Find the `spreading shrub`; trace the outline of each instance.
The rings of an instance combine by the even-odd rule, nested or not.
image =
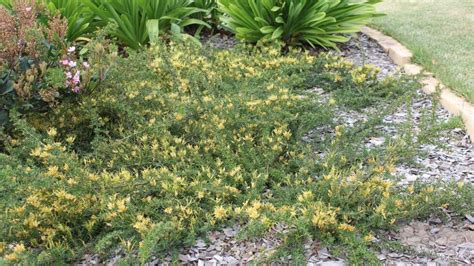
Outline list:
[[[150,231],[165,228],[155,233],[163,236],[161,244],[180,244],[182,235],[193,236],[225,218],[213,216],[214,208],[241,204],[248,199],[258,197],[271,175],[278,181],[297,173],[302,160],[301,148],[297,143],[303,121],[311,121],[298,113],[302,110],[317,107],[293,94],[290,89],[303,80],[299,72],[309,67],[313,59],[305,55],[280,57],[276,49],[266,53],[254,51],[252,57],[244,56],[246,52],[219,51],[211,52],[177,45],[170,48],[158,47],[147,53],[132,54],[113,71],[108,86],[76,103],[60,106],[47,116],[36,115],[29,118],[29,123],[13,115],[16,132],[10,137],[5,137],[7,150],[0,163],[8,172],[1,179],[11,181],[2,197],[2,203],[8,198],[7,211],[1,214],[1,238],[10,243],[22,243],[29,247],[53,248],[60,247],[76,248],[83,241],[94,239],[107,239],[115,235],[131,239],[145,239]],[[177,233],[170,236],[181,238],[166,240],[167,229]],[[148,258],[148,246],[142,250],[144,260]],[[36,131],[30,124],[37,125]],[[7,249],[4,254],[11,255]]]
[[[393,100],[406,93],[412,91],[418,87],[418,81],[409,77],[402,76],[396,77],[392,76],[380,77],[380,68],[373,65],[367,65],[359,66],[341,57],[335,56],[331,54],[326,54],[324,60],[319,60],[315,63],[313,74],[308,76],[308,85],[322,88],[326,91],[332,93],[332,97],[337,100],[338,104],[344,105],[351,108],[360,109],[377,104]]]
[[[276,39],[281,40],[288,44],[308,44],[312,46],[335,47],[336,43],[348,41],[346,34],[358,32],[362,26],[369,22],[371,18],[378,15],[374,5],[382,0],[355,1],[349,0],[266,0],[218,0],[220,7],[224,14],[223,22],[226,27],[236,34],[237,38],[245,41],[254,43],[264,39]]]
[[[285,239],[295,246],[307,237],[318,237],[330,243],[357,244],[363,249],[373,241],[373,230],[392,226],[402,219],[430,212],[438,206],[472,193],[469,186],[435,187],[421,185],[399,188],[390,180],[394,167],[391,160],[365,160],[354,166],[335,168],[339,164],[331,154],[322,163],[315,160],[313,151],[302,142],[302,136],[311,128],[331,124],[330,108],[318,102],[315,94],[305,94],[307,75],[314,70],[314,64],[325,57],[316,58],[307,54],[292,50],[285,56],[280,55],[281,47],[260,47],[225,50],[202,49],[194,44],[160,45],[139,53],[130,53],[128,58],[121,58],[109,73],[109,80],[98,89],[72,103],[64,102],[47,115],[34,113],[24,117],[13,111],[11,118],[15,129],[0,135],[6,152],[0,154],[0,206],[4,211],[0,215],[0,253],[6,263],[46,264],[75,261],[79,250],[107,255],[118,248],[137,247],[140,261],[145,262],[153,256],[190,243],[208,230],[230,223],[242,223],[253,234],[263,234],[277,223],[284,223],[291,229]],[[334,142],[338,141],[342,133],[339,127]]]

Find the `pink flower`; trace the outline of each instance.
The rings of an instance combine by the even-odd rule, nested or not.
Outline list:
[[[76,85],[80,83],[80,71],[77,71],[74,76],[73,79],[73,81],[71,81],[75,84],[73,85]]]
[[[83,66],[87,69],[91,67],[90,66],[89,63],[85,62],[83,62]]]
[[[75,93],[79,93],[80,91],[80,87],[77,86],[75,87],[71,90]]]
[[[69,65],[68,63],[69,67],[73,68],[77,66],[77,63],[74,61],[69,61]]]
[[[72,53],[75,52],[76,48],[77,47],[73,46],[68,48],[68,53]]]
[[[69,80],[70,79],[72,78],[72,73],[70,72],[66,72],[66,76]]]
[[[25,10],[28,12],[30,12],[32,9],[32,7],[27,7]]]
[[[69,60],[65,59],[67,60],[64,60],[60,61],[61,64],[65,66],[69,65]]]

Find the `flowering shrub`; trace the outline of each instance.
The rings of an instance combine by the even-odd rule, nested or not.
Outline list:
[[[32,111],[44,112],[55,106],[61,101],[74,96],[87,88],[92,89],[105,78],[102,74],[105,70],[104,63],[110,63],[107,56],[108,52],[104,46],[93,40],[87,45],[82,47],[81,51],[74,46],[69,46],[65,39],[67,30],[67,22],[58,16],[51,17],[48,25],[44,25],[39,22],[38,7],[33,0],[15,0],[11,12],[0,5],[0,59],[0,125],[7,124],[9,109],[16,108],[21,112]]]
[[[144,263],[153,256],[191,242],[206,231],[230,223],[241,223],[254,232],[263,234],[277,223],[287,224],[297,239],[313,236],[337,243],[359,243],[364,248],[374,241],[373,230],[392,226],[402,219],[429,212],[441,204],[450,204],[454,198],[448,194],[459,191],[461,195],[472,195],[468,185],[450,188],[422,186],[398,188],[390,180],[393,164],[389,161],[366,160],[364,169],[349,167],[334,168],[331,155],[324,162],[316,162],[312,151],[300,139],[309,128],[330,124],[330,108],[319,103],[313,94],[302,95],[299,89],[306,86],[306,76],[314,70],[313,64],[321,59],[292,50],[285,56],[280,55],[280,47],[259,47],[230,50],[204,50],[193,45],[172,44],[168,46],[156,46],[145,52],[131,53],[128,58],[121,58],[108,74],[110,82],[73,104],[63,102],[47,117],[36,115],[21,118],[13,112],[14,130],[10,135],[2,135],[6,152],[0,155],[0,206],[5,211],[0,214],[1,263],[19,263],[31,258],[35,263],[46,264],[75,261],[74,254],[86,244],[95,252],[106,256],[122,244],[122,248],[138,247],[138,262]]]

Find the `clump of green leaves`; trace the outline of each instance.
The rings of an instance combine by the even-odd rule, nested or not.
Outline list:
[[[337,43],[344,42],[348,40],[345,34],[356,32],[378,14],[373,6],[381,0],[358,1],[342,0],[267,0],[263,1],[257,0],[218,0],[220,7],[224,14],[223,19],[224,25],[236,34],[237,38],[249,42],[257,42],[264,39],[281,40],[288,44],[308,44],[312,46],[320,46],[328,48],[335,48]]]
[[[70,43],[80,38],[84,38],[89,35],[95,31],[98,25],[95,19],[96,15],[86,6],[85,1],[77,0],[43,0],[44,4],[47,8],[50,13],[54,15],[60,14],[64,18],[66,19],[68,24],[66,38]]]
[[[180,35],[184,27],[191,25],[198,25],[209,26],[208,24],[199,19],[194,18],[191,16],[200,13],[204,13],[207,11],[191,5],[193,1],[187,0],[138,0],[134,1],[124,0],[106,0],[92,1],[88,0],[85,4],[105,23],[114,22],[117,26],[116,30],[111,33],[122,43],[134,49],[138,49],[152,41],[157,41],[157,36],[165,32]]]

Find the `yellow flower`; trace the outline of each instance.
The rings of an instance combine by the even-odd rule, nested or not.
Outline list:
[[[173,212],[173,208],[169,207],[168,207],[164,209],[164,212],[167,214],[171,214]]]
[[[116,203],[118,212],[121,213],[125,212],[127,210],[126,203],[128,201],[127,199],[123,199],[123,200],[116,201],[118,202]]]
[[[17,254],[23,253],[26,249],[24,245],[22,244],[18,244],[13,248],[13,252]]]
[[[241,207],[237,207],[234,209],[234,213],[237,215],[241,214],[242,210],[242,208]]]
[[[40,202],[39,198],[35,195],[32,195],[28,197],[26,201],[27,201],[27,203],[35,207],[39,207],[40,206]]]
[[[278,96],[274,95],[272,95],[268,98],[270,101],[274,101],[278,100]]]
[[[30,214],[28,218],[24,221],[24,225],[28,226],[28,227],[33,229],[38,227],[39,225],[39,223],[36,218],[34,214]]]
[[[54,137],[57,136],[57,132],[56,128],[50,128],[47,133],[50,137]]]
[[[375,210],[375,212],[381,215],[386,219],[386,214],[385,209],[386,211],[386,207],[382,202],[382,204],[378,206]]]
[[[338,137],[342,136],[343,132],[344,126],[340,125],[338,126],[336,126],[335,129],[336,136]]]
[[[402,201],[401,200],[397,200],[396,199],[395,204],[397,207],[401,207],[402,205]]]
[[[94,182],[98,180],[99,180],[99,176],[95,174],[89,174],[89,176],[88,176],[90,180]]]
[[[42,151],[41,147],[36,147],[38,148],[33,149],[30,154],[32,156],[36,157],[40,157],[42,155]]]
[[[312,221],[313,225],[321,229],[323,229],[327,226],[331,225],[336,224],[336,220],[335,215],[336,215],[334,211],[329,211],[325,212],[320,210],[317,210],[313,216]]]
[[[215,218],[219,220],[224,219],[227,215],[227,210],[222,207],[223,206],[219,206],[214,208],[214,214]]]
[[[262,224],[266,226],[270,226],[272,223],[270,219],[266,216],[263,216],[261,219]]]
[[[13,261],[17,260],[17,255],[14,253],[6,255],[5,256],[4,258],[8,261]]]
[[[66,141],[68,144],[73,144],[75,140],[76,137],[75,136],[71,136],[67,138]]]
[[[252,208],[247,209],[247,211],[246,211],[249,217],[249,218],[253,219],[257,219],[260,215],[258,211],[258,208],[254,207],[250,207]]]
[[[178,113],[175,114],[175,118],[178,122],[179,121],[183,120],[184,116],[182,115],[184,114]]]
[[[205,193],[203,191],[199,191],[197,197],[198,195],[198,199],[203,199],[205,197]]]
[[[369,235],[364,236],[363,240],[366,242],[371,242],[376,239],[375,238],[372,234],[367,234]]]
[[[57,177],[59,174],[59,168],[56,166],[52,166],[48,167],[48,172],[45,174],[52,177]]]
[[[434,187],[432,186],[428,186],[430,187],[426,188],[426,192],[429,193],[433,193],[434,191]]]
[[[151,223],[151,220],[148,218],[146,218],[142,215],[138,215],[137,217],[137,221],[134,225],[133,227],[139,232],[142,233],[146,232],[150,227]]]
[[[355,227],[351,225],[344,223],[342,224],[340,224],[338,228],[341,230],[345,231],[352,232],[355,230]]]
[[[298,201],[303,202],[307,200],[309,200],[313,199],[314,196],[312,192],[310,191],[306,191],[304,192],[300,195],[298,197]]]

